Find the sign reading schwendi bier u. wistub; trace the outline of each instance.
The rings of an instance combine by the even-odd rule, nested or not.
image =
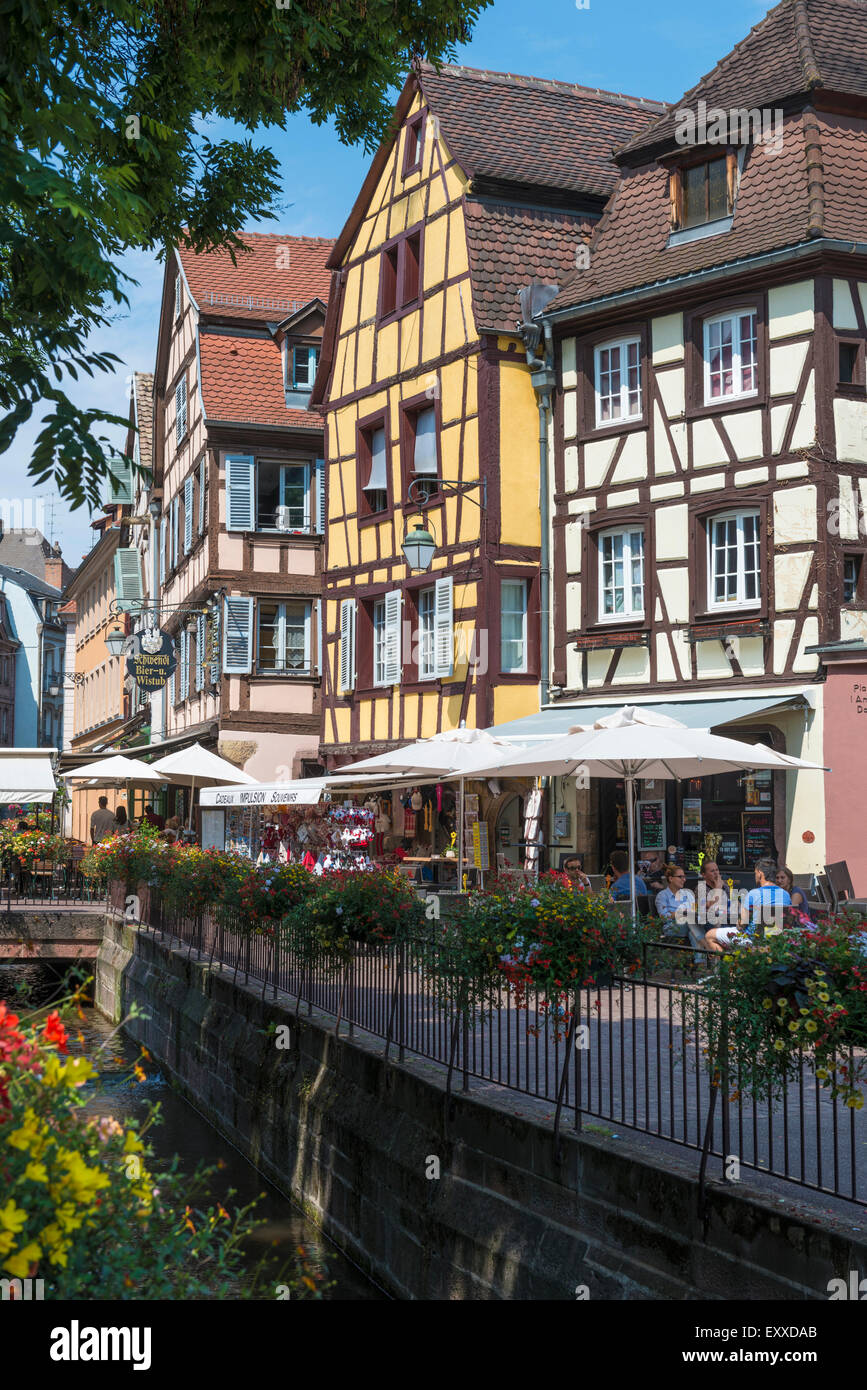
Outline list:
[[[161,690],[173,673],[177,663],[172,638],[161,630],[152,628],[135,635],[133,642],[133,650],[127,657],[126,666],[127,672],[142,692],[149,693]]]

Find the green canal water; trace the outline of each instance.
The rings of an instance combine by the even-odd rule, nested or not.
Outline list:
[[[85,1113],[95,1116],[113,1116],[120,1122],[144,1118],[151,1103],[160,1103],[161,1123],[148,1131],[157,1164],[178,1155],[182,1171],[192,1175],[200,1164],[219,1165],[209,1184],[208,1204],[219,1199],[231,1211],[259,1198],[254,1215],[259,1224],[246,1244],[247,1273],[262,1298],[270,1297],[271,1279],[259,1270],[264,1256],[266,1271],[274,1270],[274,1280],[299,1244],[304,1245],[314,1261],[323,1261],[333,1285],[324,1296],[332,1300],[379,1300],[386,1296],[337,1250],[288,1198],[265,1179],[242,1154],[232,1147],[194,1108],[173,1090],[167,1079],[152,1062],[146,1063],[147,1079],[141,1083],[130,1075],[130,1065],[138,1059],[140,1049],[116,1030],[95,1009],[87,1007],[84,1021],[70,1025],[70,1051],[83,1051],[98,1069],[98,1076],[86,1089]],[[58,975],[47,965],[32,963],[0,964],[0,998],[24,1015],[29,1007],[46,1006],[62,992]],[[83,1047],[71,1038],[79,1029],[83,1037]]]

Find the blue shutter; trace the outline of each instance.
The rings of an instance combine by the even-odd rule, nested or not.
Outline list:
[[[252,598],[225,596],[224,601],[223,671],[227,674],[250,674],[252,667],[253,614],[254,602]]]
[[[340,607],[340,643],[339,666],[339,692],[352,691],[355,686],[355,648],[356,606],[354,600],[342,600]]]
[[[164,517],[160,522],[159,537],[159,581],[161,586],[165,583],[166,575],[166,554],[167,532],[167,521]]]
[[[170,554],[170,568],[174,569],[178,563],[179,557],[179,498],[177,495],[172,499],[171,506],[171,531]]]
[[[316,514],[317,518],[316,530],[321,534],[325,535],[326,525],[326,481],[325,460],[321,458],[316,458],[315,465]]]
[[[202,690],[204,685],[204,667],[206,652],[206,620],[204,614],[198,614],[196,621],[196,650],[195,673],[195,688],[197,692]]]
[[[194,481],[192,473],[185,481],[184,486],[184,555],[188,554],[192,548],[193,536],[193,517]]]
[[[182,629],[180,636],[180,701],[186,700],[189,694],[189,665],[190,643],[189,634],[186,629]]]
[[[180,445],[185,437],[187,429],[187,388],[186,375],[183,375],[176,388],[175,395],[176,425],[176,445]]]
[[[206,478],[206,456],[201,459],[199,470],[199,487],[198,510],[198,535],[203,534],[205,527]]]
[[[245,531],[254,530],[254,503],[255,495],[254,460],[252,456],[226,456],[226,526],[228,531],[238,530]]]
[[[108,505],[131,504],[133,500],[133,487],[132,464],[130,460],[118,457],[106,460],[106,465],[110,472]]]
[[[220,675],[221,627],[221,609],[216,603],[211,611],[210,620],[210,678],[212,686],[218,686]]]

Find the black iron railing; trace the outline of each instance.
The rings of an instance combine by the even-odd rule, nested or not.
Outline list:
[[[62,853],[38,858],[24,858],[7,853],[0,854],[0,912],[10,914],[17,910],[85,905],[93,902],[101,905],[105,899],[105,889],[85,877],[81,870],[84,850],[71,846]]]
[[[673,1143],[702,1153],[702,1177],[711,1158],[724,1178],[737,1180],[741,1167],[862,1205],[867,1199],[867,1110],[856,1111],[831,1098],[805,1063],[799,1066],[781,1098],[746,1098],[723,1084],[713,1087],[704,1053],[701,984],[660,978],[673,972],[658,969],[662,946],[636,976],[582,989],[575,999],[570,1028],[546,1021],[542,997],[530,990],[520,1010],[505,987],[482,1008],[464,1010],[454,987],[445,985],[435,955],[443,949],[434,939],[396,945],[357,946],[347,960],[310,953],[285,929],[275,938],[241,932],[231,917],[218,914],[189,918],[163,912],[158,893],[140,887],[136,896],[111,886],[110,905],[150,929],[162,932],[239,979],[294,999],[297,1012],[320,1010],[335,1017],[335,1030],[351,1036],[356,1029],[383,1040],[385,1055],[417,1054],[447,1068],[447,1089],[475,1086],[492,1095],[500,1087],[544,1103],[555,1118],[555,1133],[600,1121],[607,1132],[625,1127],[657,1142]],[[851,1066],[860,1054],[850,1049],[835,1060]],[[683,950],[691,962],[694,947]]]

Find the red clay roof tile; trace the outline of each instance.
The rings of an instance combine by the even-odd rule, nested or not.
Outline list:
[[[200,338],[200,352],[203,401],[207,419],[246,424],[260,424],[284,426],[292,429],[323,430],[322,417],[316,413],[286,406],[283,384],[282,358],[280,349],[272,338],[228,335],[203,331]]]

